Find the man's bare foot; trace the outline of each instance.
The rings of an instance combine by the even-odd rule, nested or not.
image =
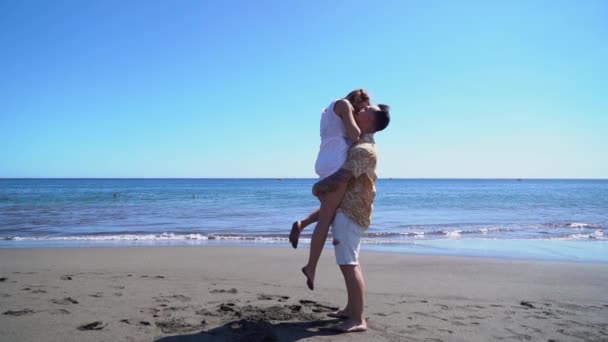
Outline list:
[[[352,319],[349,319],[343,322],[342,322],[334,327],[333,329],[344,333],[357,332],[362,332],[367,330],[366,320],[360,321],[356,321]]]
[[[301,269],[303,274],[306,276],[307,280],[307,282],[306,282],[308,287],[311,291],[314,290],[314,273],[312,273],[308,270],[307,266],[306,266]]]
[[[291,231],[289,236],[289,240],[292,245],[294,249],[296,249],[298,244],[301,228],[301,221],[295,221],[292,225]]]
[[[351,315],[348,309],[346,307],[345,309],[339,310],[335,312],[328,313],[327,316],[330,317],[334,318],[347,319],[351,317]]]

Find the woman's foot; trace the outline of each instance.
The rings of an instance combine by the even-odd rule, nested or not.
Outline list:
[[[311,291],[314,290],[314,272],[311,272],[308,268],[307,266],[306,266],[301,269],[302,273],[306,276],[307,280],[306,283],[308,287]]]
[[[343,333],[360,332],[366,331],[367,329],[366,320],[358,321],[351,319],[349,319],[343,322],[342,322],[334,327],[333,329]]]
[[[294,249],[296,249],[298,244],[300,234],[301,230],[301,221],[295,221],[292,225],[291,231],[289,236],[289,240]]]

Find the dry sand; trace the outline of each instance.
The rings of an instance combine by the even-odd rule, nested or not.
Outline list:
[[[326,317],[327,313],[344,304],[346,298],[343,281],[333,260],[333,250],[325,251],[319,267],[314,293],[308,290],[300,270],[309,250],[272,247],[203,247],[41,249],[0,249],[0,341],[366,341],[608,341],[608,264],[565,263],[455,257],[404,255],[362,252],[362,265],[367,282],[366,313],[370,330],[364,333],[338,334],[330,329],[339,321]]]

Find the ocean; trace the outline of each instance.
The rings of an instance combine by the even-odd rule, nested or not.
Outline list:
[[[293,221],[304,217],[319,204],[310,191],[315,179],[0,179],[0,248],[94,247],[123,246],[212,245],[233,244],[257,246],[287,246],[289,230]],[[379,179],[371,226],[362,242],[362,249],[385,252],[518,258],[595,262],[608,262],[608,239],[605,235],[608,224],[608,180],[424,179]],[[302,247],[308,243],[313,226],[309,226],[302,235]]]

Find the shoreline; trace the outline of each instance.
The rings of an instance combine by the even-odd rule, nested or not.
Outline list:
[[[486,258],[490,259],[559,262],[592,263],[608,263],[608,241],[602,240],[514,239],[429,239],[427,240],[414,240],[401,243],[362,243],[361,250],[367,253],[386,253],[402,255],[413,255]],[[47,240],[0,240],[0,250],[7,249],[33,249],[124,248],[191,247],[207,248],[212,247],[275,248],[282,248],[289,247],[287,238],[274,238],[266,240],[219,238],[207,240],[188,239],[130,240],[111,239],[107,240],[86,239],[78,240],[67,239]],[[309,248],[309,239],[304,237],[301,241],[301,247]],[[326,242],[325,250],[332,250],[331,242]]]
[[[608,301],[605,296],[605,285],[608,281],[608,265],[591,263],[517,260],[465,257],[412,255],[363,251],[361,257],[367,288],[366,314],[369,318],[369,331],[361,334],[334,335],[329,329],[336,321],[326,317],[326,313],[345,304],[344,284],[333,258],[333,251],[325,250],[320,261],[314,292],[309,291],[299,270],[308,255],[308,248],[221,246],[162,247],[149,247],[0,249],[0,307],[0,334],[9,340],[33,341],[40,340],[84,341],[115,340],[140,341],[213,341],[232,338],[252,337],[251,332],[272,340],[338,341],[412,341],[435,339],[455,341],[542,340],[571,340],[577,338],[592,341],[608,337]]]

